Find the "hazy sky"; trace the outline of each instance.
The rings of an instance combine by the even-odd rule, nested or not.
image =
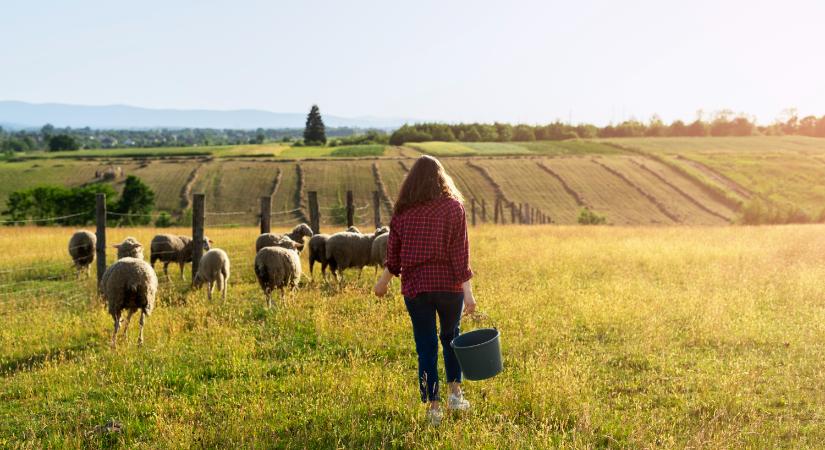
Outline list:
[[[697,110],[713,111],[724,108],[754,114],[760,122],[770,122],[786,108],[795,106],[803,114],[825,115],[825,1],[479,1],[220,1],[28,1],[5,2],[0,9],[0,99],[85,104],[126,104],[149,107],[228,109],[254,108],[282,112],[303,112],[316,101],[326,113],[348,116],[400,117],[452,121],[501,121],[541,123],[556,119],[602,123],[633,117],[647,120],[654,112],[666,119],[693,119]]]

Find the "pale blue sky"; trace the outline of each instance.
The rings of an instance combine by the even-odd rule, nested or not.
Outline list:
[[[825,1],[576,1],[322,1],[300,2],[248,1],[30,1],[4,2],[0,10],[0,99],[85,104],[126,104],[148,107],[227,109],[255,108],[283,112],[303,112],[316,101],[324,112],[344,116],[408,117],[449,121],[501,121],[543,123],[558,118],[602,124],[630,117],[645,119],[658,112],[664,119],[692,119],[698,109],[710,111],[726,108],[754,114],[760,122],[770,122],[786,107],[797,107],[801,113],[825,114],[825,64],[823,60]]]

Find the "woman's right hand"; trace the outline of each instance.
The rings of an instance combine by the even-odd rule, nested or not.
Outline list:
[[[476,302],[472,293],[468,295],[465,294],[464,298],[464,302],[463,313],[466,315],[471,315],[475,312],[476,308]]]

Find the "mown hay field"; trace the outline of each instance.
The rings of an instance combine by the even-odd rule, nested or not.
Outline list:
[[[257,228],[207,228],[206,233],[233,258],[228,300],[208,303],[204,291],[192,292],[171,268],[172,282],[161,282],[159,304],[146,324],[146,345],[137,347],[135,328],[114,352],[107,347],[112,323],[94,294],[94,281],[73,281],[65,248],[71,228],[3,228],[0,232],[0,318],[0,447],[38,448],[313,447],[501,448],[594,447],[722,448],[817,447],[825,438],[825,283],[825,226],[715,227],[609,227],[509,226],[472,228],[470,235],[477,299],[487,319],[465,320],[463,330],[492,325],[501,331],[506,370],[493,380],[463,383],[473,409],[466,415],[448,416],[438,430],[427,427],[417,398],[416,361],[409,322],[395,281],[388,299],[371,297],[372,270],[349,274],[341,290],[307,279],[296,293],[267,311],[251,270]],[[148,244],[156,229],[110,229],[110,243],[131,235]],[[121,433],[106,433],[104,424],[113,420],[123,425]]]
[[[502,143],[496,142],[433,142],[411,143],[406,145],[423,153],[435,156],[489,156],[541,154],[548,155],[612,154],[618,152],[617,148],[599,142],[576,140],[568,140],[566,141],[543,141]]]

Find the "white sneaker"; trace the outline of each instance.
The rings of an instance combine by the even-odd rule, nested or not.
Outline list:
[[[467,411],[470,407],[470,403],[463,396],[463,394],[460,395],[450,394],[448,398],[447,407],[450,410]]]
[[[427,418],[431,426],[439,426],[443,418],[443,414],[440,408],[438,409],[428,409],[426,415]]]

